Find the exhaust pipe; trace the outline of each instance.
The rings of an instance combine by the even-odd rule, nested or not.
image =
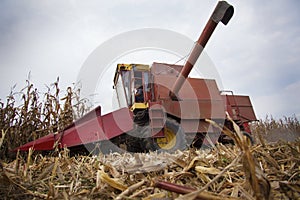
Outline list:
[[[225,1],[219,1],[213,12],[195,45],[183,68],[180,73],[174,84],[172,89],[169,94],[170,98],[174,100],[178,100],[177,97],[178,93],[193,67],[197,60],[200,56],[208,41],[214,31],[216,27],[220,21],[225,25],[227,25],[230,20],[233,16],[234,10],[233,6],[229,4]]]

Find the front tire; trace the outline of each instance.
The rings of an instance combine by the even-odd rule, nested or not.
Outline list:
[[[187,141],[186,140],[184,131],[180,124],[175,121],[176,120],[167,119],[165,124],[164,131],[165,137],[161,138],[154,138],[153,140],[155,148],[157,151],[164,152],[174,152],[177,150],[182,150],[186,149],[187,145]]]

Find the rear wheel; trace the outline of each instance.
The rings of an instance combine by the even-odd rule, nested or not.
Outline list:
[[[184,131],[181,127],[177,122],[173,120],[167,119],[166,122],[164,130],[164,133],[165,137],[159,138],[154,138],[154,144],[156,148],[158,151],[173,152],[179,149],[180,150],[181,150],[185,149],[187,144]]]
[[[246,136],[247,142],[249,146],[255,145],[254,144],[254,140],[252,136],[247,132],[246,131],[242,131],[243,135]]]

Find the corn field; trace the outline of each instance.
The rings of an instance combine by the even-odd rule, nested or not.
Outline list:
[[[13,155],[12,150],[21,145],[51,133],[62,130],[68,125],[73,122],[74,118],[82,116],[88,109],[86,100],[78,98],[81,90],[75,87],[68,87],[64,95],[61,97],[61,91],[59,87],[59,77],[55,82],[49,86],[47,86],[47,92],[41,94],[28,79],[26,82],[26,86],[21,91],[17,93],[13,91],[9,94],[4,102],[0,101],[0,134],[1,138],[0,143],[1,144],[0,159],[11,158]]]
[[[300,125],[297,117],[286,117],[277,121],[270,116],[251,125],[255,142],[252,146],[236,126],[235,131],[221,130],[234,140],[235,145],[216,144],[212,149],[190,149],[173,153],[116,153],[87,156],[80,155],[70,156],[68,149],[57,150],[54,154],[42,155],[30,150],[27,154],[16,153],[11,151],[16,147],[50,133],[62,130],[76,118],[82,116],[89,108],[85,100],[80,99],[80,90],[75,87],[68,87],[66,91],[62,92],[59,87],[59,79],[49,86],[47,93],[40,93],[29,80],[19,93],[10,92],[5,102],[0,101],[0,146],[1,150],[0,159],[0,199],[186,199],[211,199],[215,200],[248,199],[300,199]],[[223,129],[214,122],[206,120],[217,128]],[[17,103],[17,97],[21,98],[21,103]],[[290,136],[287,141],[285,136]]]

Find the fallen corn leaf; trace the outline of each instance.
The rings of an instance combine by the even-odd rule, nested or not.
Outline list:
[[[211,168],[200,166],[196,166],[195,169],[197,172],[207,174],[217,175],[218,174],[221,172],[220,170],[212,167]]]
[[[142,199],[142,200],[146,200],[159,199],[165,198],[166,194],[162,192],[161,193],[157,193],[150,195],[147,197]]]
[[[98,170],[99,176],[102,182],[103,181],[105,183],[106,183],[112,187],[119,190],[123,191],[127,189],[127,186],[126,186],[122,183],[115,180],[116,179],[111,178],[104,172],[100,170],[99,171]]]

